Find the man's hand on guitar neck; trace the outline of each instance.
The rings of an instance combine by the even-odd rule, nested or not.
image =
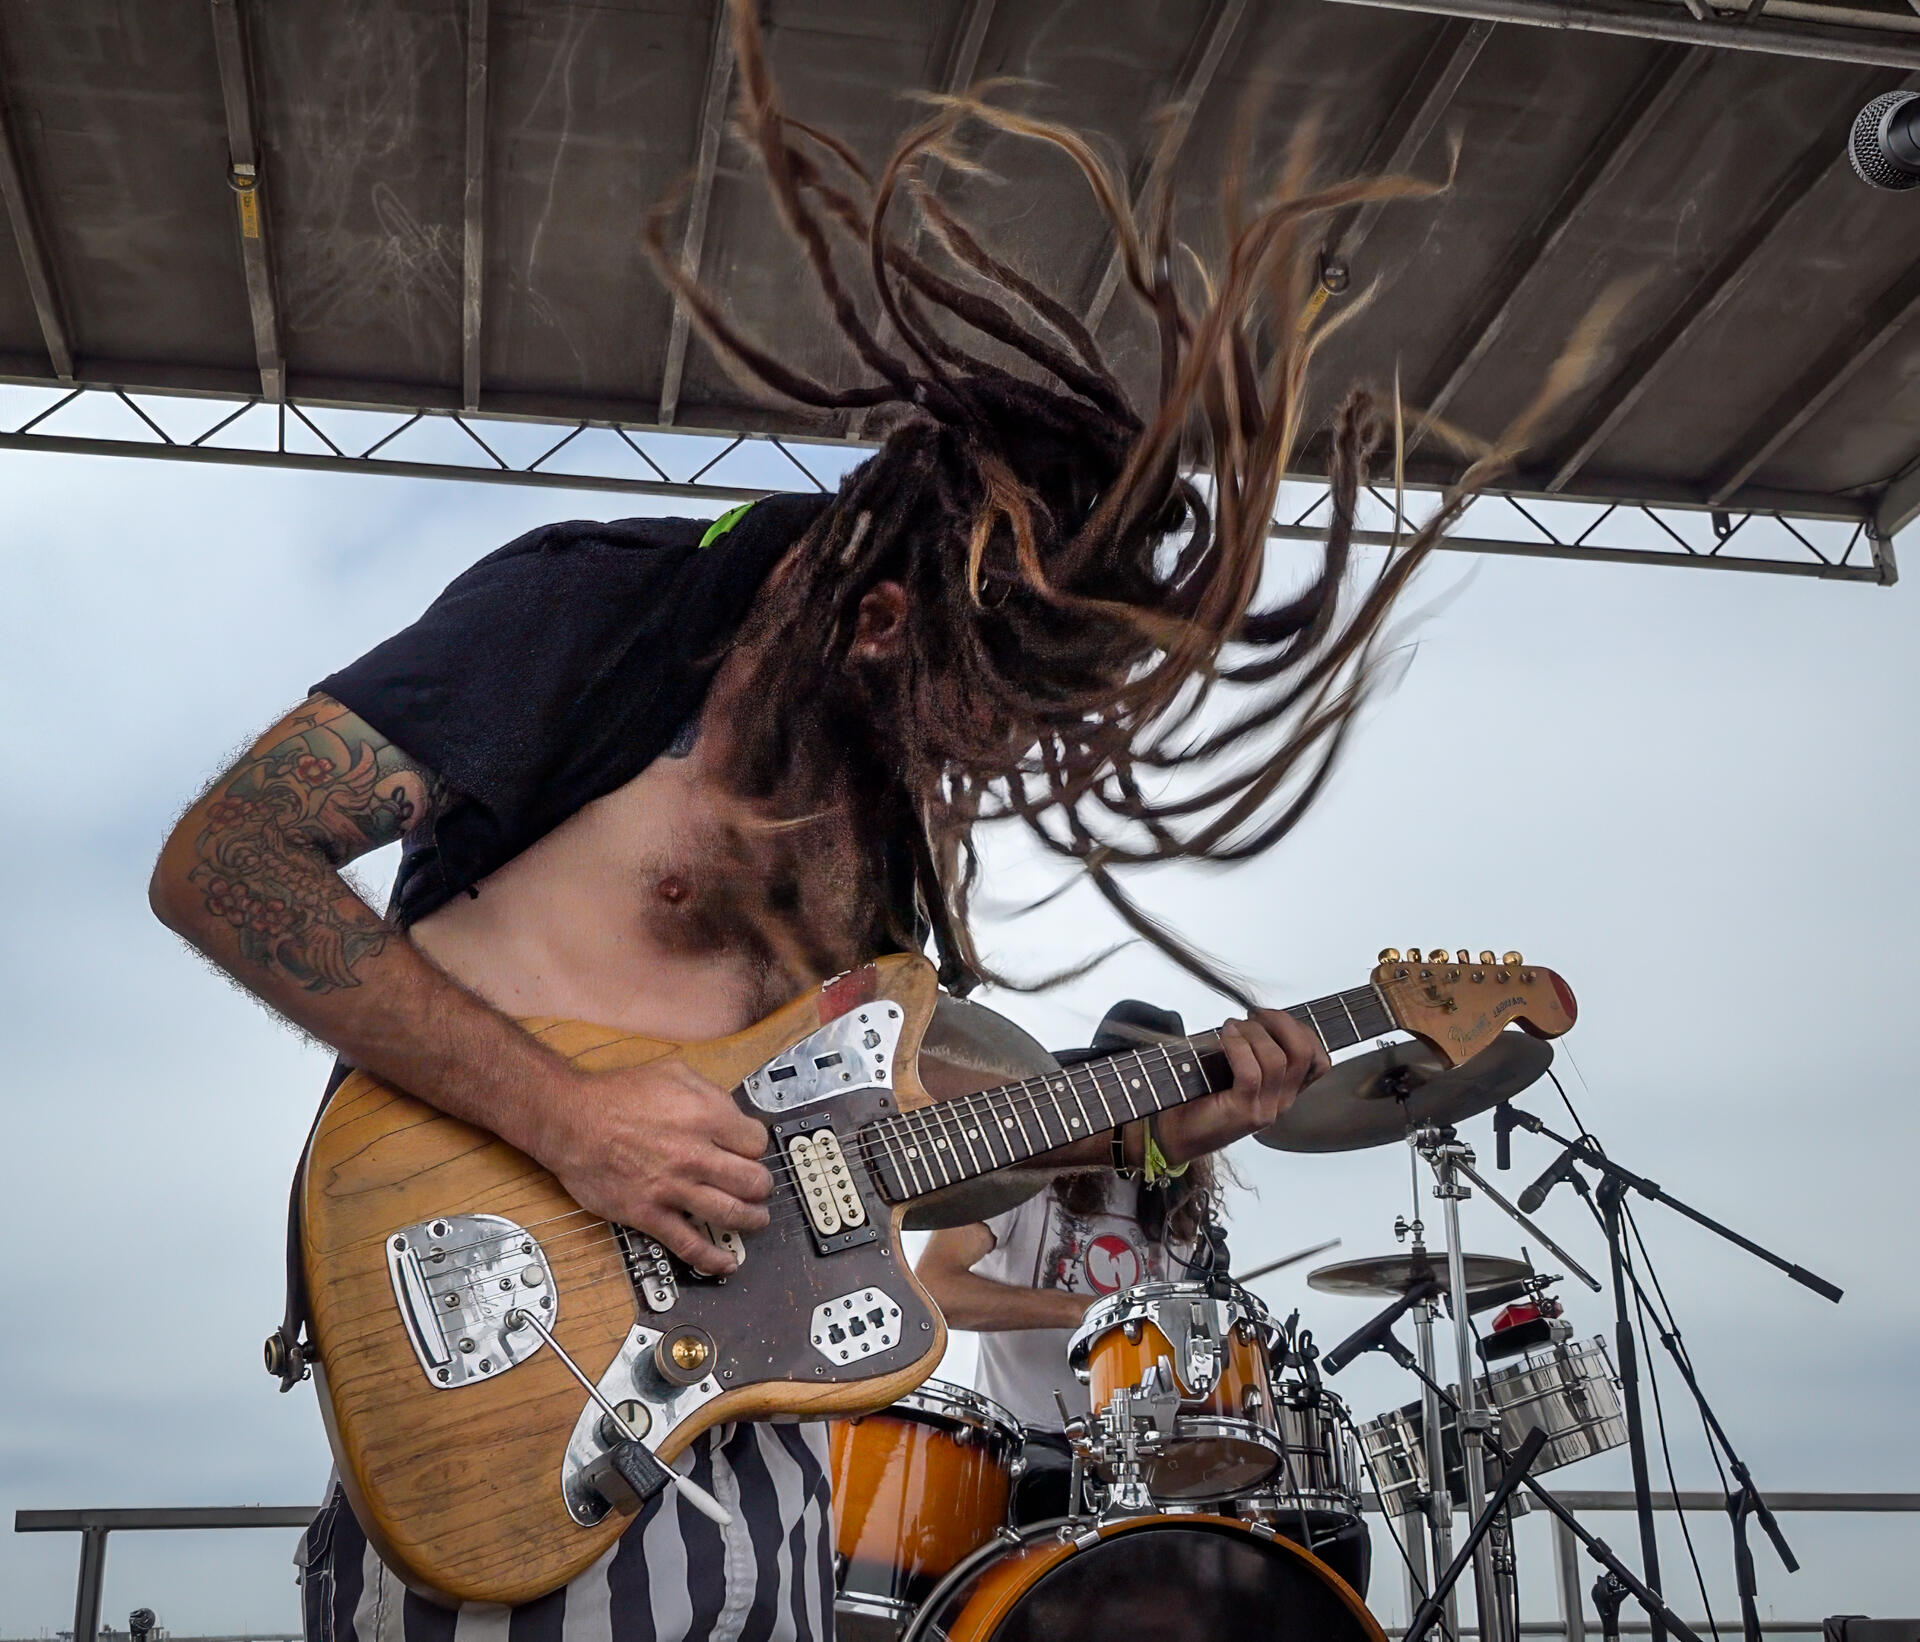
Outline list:
[[[613,1072],[582,1073],[433,964],[341,876],[340,867],[419,828],[432,818],[437,785],[431,775],[354,713],[317,695],[274,726],[188,810],[166,842],[153,875],[149,900],[160,919],[272,1008],[361,1067],[447,1113],[498,1135],[543,1163],[585,1209],[644,1231],[699,1270],[723,1275],[735,1262],[693,1227],[690,1216],[722,1229],[751,1231],[767,1224],[766,1132],[677,1059]]]
[[[1248,1019],[1227,1021],[1220,1029],[1221,1043],[1235,1077],[1230,1088],[1163,1113],[1156,1121],[1162,1151],[1174,1166],[1214,1151],[1268,1126],[1293,1105],[1303,1087],[1330,1070],[1330,1059],[1318,1038],[1285,1010],[1255,1010]]]

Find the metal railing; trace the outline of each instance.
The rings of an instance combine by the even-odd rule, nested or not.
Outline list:
[[[1583,1564],[1584,1550],[1570,1529],[1556,1518],[1552,1523],[1555,1567],[1560,1616],[1555,1620],[1522,1622],[1521,1635],[1563,1637],[1569,1642],[1586,1642],[1589,1631],[1600,1632],[1600,1622],[1586,1613],[1585,1601],[1594,1566]],[[1767,1505],[1777,1513],[1865,1514],[1920,1513],[1920,1492],[1766,1492]],[[1631,1513],[1636,1506],[1632,1492],[1554,1489],[1555,1497],[1573,1513]],[[1676,1499],[1679,1510],[1724,1515],[1727,1501],[1722,1493],[1683,1490]],[[1820,1619],[1768,1619],[1762,1624],[1765,1632],[1783,1635],[1821,1634],[1825,1622]],[[1623,1617],[1618,1628],[1623,1635],[1645,1635],[1650,1630],[1646,1620]],[[1651,1498],[1656,1511],[1675,1511],[1676,1495],[1657,1491]],[[1703,1637],[1710,1633],[1706,1619],[1680,1615]],[[1424,1558],[1418,1555],[1419,1535],[1406,1536],[1424,1578]],[[1459,1631],[1462,1639],[1479,1634],[1470,1626]],[[1726,1635],[1738,1636],[1737,1620],[1732,1630],[1720,1627]],[[1369,1499],[1369,1510],[1378,1510],[1377,1500]],[[1409,1612],[1417,1603],[1409,1590]],[[1402,1524],[1418,1520],[1408,1516]]]
[[[82,1537],[72,1642],[97,1642],[108,1536],[115,1531],[200,1530],[256,1528],[305,1528],[320,1508],[316,1506],[241,1506],[237,1507],[98,1508],[67,1510],[18,1510],[15,1517],[15,1532],[78,1532]]]
[[[305,1528],[319,1506],[243,1506],[237,1507],[117,1508],[17,1511],[15,1532],[75,1532],[82,1536],[72,1642],[100,1642],[100,1613],[108,1536],[115,1531],[200,1530],[251,1528]],[[1523,1622],[1521,1635],[1563,1637],[1569,1642],[1585,1642],[1590,1628],[1598,1632],[1599,1622],[1585,1614],[1582,1549],[1567,1526],[1556,1519],[1552,1527],[1561,1616],[1557,1620]],[[1920,1513],[1920,1492],[1769,1492],[1767,1502],[1775,1512],[1853,1514]],[[1556,1490],[1556,1497],[1575,1513],[1627,1513],[1635,1507],[1630,1491]],[[1726,1499],[1718,1493],[1683,1491],[1677,1497],[1680,1510],[1723,1513]],[[1766,1620],[1764,1630],[1781,1635],[1820,1634],[1823,1620]],[[1676,1495],[1656,1492],[1652,1500],[1657,1511],[1674,1511]],[[1646,1634],[1646,1622],[1624,1619],[1619,1628],[1624,1635]],[[1379,1501],[1369,1494],[1367,1511],[1378,1514]],[[1705,1620],[1689,1620],[1697,1631],[1706,1634]],[[1460,1632],[1462,1639],[1478,1634],[1469,1627]],[[1419,1536],[1409,1536],[1410,1545],[1419,1544]]]

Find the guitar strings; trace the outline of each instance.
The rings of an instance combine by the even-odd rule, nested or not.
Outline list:
[[[543,1252],[560,1251],[564,1245],[573,1244],[564,1251],[569,1255],[584,1254],[602,1246],[613,1247],[619,1244],[620,1236],[613,1223],[584,1209],[576,1209],[520,1226],[514,1231],[496,1233],[449,1246],[435,1253],[450,1255],[486,1247],[490,1244],[506,1244],[546,1227],[551,1227],[572,1219],[583,1217],[587,1223],[556,1234],[550,1232],[538,1240]],[[997,1096],[1004,1105],[1015,1106],[1020,1102],[1026,1102],[1044,1139],[1052,1140],[1040,1118],[1043,1100],[1055,1107],[1055,1123],[1066,1125],[1079,1122],[1067,1118],[1059,1098],[1060,1091],[1058,1087],[1033,1088],[1028,1085],[1039,1083],[1053,1084],[1060,1074],[1051,1073],[1025,1081],[1022,1085],[1009,1085],[934,1104],[939,1107],[954,1108],[972,1104],[984,1096]],[[855,1154],[875,1172],[875,1162],[884,1161],[895,1167],[904,1183],[912,1184],[911,1163],[905,1158],[895,1156],[887,1141],[879,1138],[866,1139],[856,1135]],[[757,1228],[756,1232],[803,1222],[809,1217],[804,1200],[776,1204],[770,1213],[768,1227]],[[931,1190],[941,1189],[992,1170],[968,1167],[960,1158],[958,1149],[939,1136],[937,1142],[952,1158],[960,1172],[957,1181],[948,1168],[940,1171],[948,1177]],[[772,1161],[778,1166],[770,1171],[776,1178],[776,1188],[781,1182],[781,1176],[799,1192],[796,1168],[779,1153],[763,1154],[763,1161]],[[477,1300],[473,1285],[478,1277],[463,1268],[455,1268],[456,1282],[440,1286],[441,1295],[462,1288]],[[344,1327],[386,1310],[384,1301],[368,1311],[334,1321],[334,1326]],[[930,1180],[941,1165],[937,1154],[919,1163],[919,1171]],[[577,1243],[577,1239],[602,1230],[608,1232],[603,1243]],[[899,1115],[917,1117],[933,1113],[930,1106]],[[636,1235],[658,1243],[657,1238],[639,1228],[629,1228]],[[1013,1167],[1018,1161],[1003,1163],[995,1160],[993,1167],[998,1170]],[[991,1146],[977,1128],[974,1132],[991,1154]],[[355,1247],[370,1246],[376,1239],[365,1239]],[[914,1158],[922,1157],[922,1148],[914,1147]],[[944,1130],[948,1125],[942,1120],[933,1126]],[[1080,1137],[1070,1135],[1067,1144]],[[925,1196],[928,1192],[916,1192],[914,1196]],[[1088,1113],[1086,1121],[1094,1121]],[[378,1241],[385,1242],[385,1233]]]
[[[1118,1063],[1124,1055],[1116,1055],[1101,1061],[1036,1075],[1028,1079],[979,1091],[947,1100],[931,1102],[929,1106],[895,1111],[874,1122],[897,1122],[911,1118],[934,1119],[936,1128],[944,1130],[948,1125],[939,1118],[939,1112],[963,1109],[977,1120],[980,1116],[979,1103],[997,1098],[1009,1105],[1022,1100],[1027,1101],[1045,1140],[1051,1140],[1040,1120],[1040,1102],[1043,1097],[1051,1100],[1056,1109],[1056,1115],[1063,1123],[1067,1121],[1056,1097],[1063,1089],[1073,1094],[1088,1122],[1093,1121],[1072,1085],[1073,1076],[1084,1069],[1094,1079],[1096,1096],[1105,1110],[1108,1102],[1099,1088],[1098,1078],[1100,1071],[1107,1070],[1119,1075]],[[875,1124],[867,1124],[853,1137],[860,1160],[871,1166],[879,1160],[897,1163],[903,1183],[913,1185],[912,1175],[917,1172],[931,1180],[933,1171],[925,1166],[915,1171],[904,1161],[895,1159],[889,1150],[886,1136],[868,1136]],[[767,1166],[778,1182],[782,1176],[790,1183],[797,1176],[797,1168],[784,1150],[777,1147],[760,1155],[756,1160]],[[515,1233],[499,1233],[447,1248],[444,1253],[454,1254],[492,1242],[509,1240]],[[527,1232],[586,1211],[576,1210],[520,1226],[519,1231]],[[1184,1040],[1199,1055],[1207,1052],[1203,1039],[1219,1037],[1215,1029]],[[384,1242],[389,1234],[384,1233],[346,1246],[347,1250]],[[1106,1125],[1108,1129],[1136,1119],[1140,1114],[1132,1108],[1131,1099],[1122,1088],[1120,1095],[1129,1102],[1130,1117]],[[1144,1050],[1122,1052],[1132,1057],[1138,1070],[1145,1071]],[[1168,1062],[1171,1068],[1169,1045],[1153,1045]],[[1010,1159],[1007,1163],[993,1162],[992,1167],[1002,1168],[1014,1166],[1025,1159]],[[1066,1145],[1085,1137],[1069,1134],[1059,1145]],[[926,1190],[938,1190],[955,1182],[948,1180]],[[966,1138],[984,1141],[981,1133],[976,1130]],[[1056,1145],[1049,1145],[1032,1154],[1036,1156],[1045,1151],[1057,1149]],[[1037,1083],[1054,1087],[1034,1089]],[[1023,1143],[1030,1143],[1023,1135]],[[1097,1129],[1088,1132],[1105,1132]]]
[[[854,1152],[875,1174],[877,1161],[892,1164],[902,1184],[917,1186],[915,1175],[925,1176],[929,1186],[912,1194],[920,1197],[986,1173],[1014,1166],[1024,1160],[1011,1158],[1011,1147],[1003,1133],[1003,1144],[1009,1151],[1009,1161],[1003,1162],[994,1156],[990,1139],[991,1125],[958,1129],[972,1162],[961,1161],[960,1147],[949,1143],[954,1124],[980,1123],[982,1103],[1008,1127],[1020,1121],[1019,1102],[1026,1102],[1044,1141],[1052,1141],[1043,1118],[1043,1101],[1053,1106],[1055,1118],[1068,1137],[1059,1144],[1071,1144],[1078,1137],[1069,1132],[1079,1126],[1079,1120],[1069,1119],[1059,1096],[1070,1093],[1089,1127],[1088,1134],[1107,1132],[1140,1115],[1132,1097],[1123,1086],[1116,1091],[1127,1104],[1130,1116],[1115,1123],[1109,1100],[1099,1081],[1102,1071],[1125,1082],[1124,1060],[1132,1058],[1134,1070],[1146,1072],[1145,1050],[1135,1050],[1070,1069],[1040,1074],[1016,1084],[1003,1085],[891,1115],[922,1120],[920,1140],[924,1147],[929,1125],[937,1132],[932,1137],[935,1148],[925,1155],[911,1143],[916,1137],[908,1130],[901,1130],[898,1147],[881,1134],[867,1139],[865,1128],[855,1138]],[[505,1232],[470,1241],[439,1252],[456,1253],[499,1242],[580,1216],[588,1222],[565,1233],[543,1237],[542,1248],[554,1248],[604,1227],[609,1231],[604,1244],[578,1244],[567,1253],[587,1253],[600,1246],[615,1246],[621,1241],[611,1223],[580,1208]],[[803,1199],[777,1205],[770,1215],[768,1226],[755,1232],[806,1221],[809,1216]],[[1094,1120],[1074,1082],[1074,1075],[1083,1069],[1092,1081],[1094,1095],[1108,1121],[1103,1125]],[[796,1167],[776,1151],[763,1155],[763,1159],[774,1163],[776,1180],[782,1175],[799,1192]],[[1199,1056],[1208,1052],[1207,1040],[1218,1040],[1217,1029],[1181,1041],[1183,1051]],[[475,1277],[462,1274],[455,1285],[442,1285],[442,1295],[460,1287],[473,1296]],[[1170,1044],[1147,1046],[1158,1052],[1170,1070],[1174,1069]],[[970,1142],[977,1138],[988,1154],[988,1167],[982,1168]],[[342,1327],[384,1310],[382,1303],[369,1312],[335,1321]],[[958,1180],[946,1165],[943,1152],[959,1171]],[[943,1177],[938,1185],[931,1184],[937,1168]],[[1176,1071],[1174,1084],[1185,1093]],[[1032,1145],[1022,1126],[1023,1144]],[[651,1234],[629,1228],[655,1242]],[[1149,1075],[1148,1090],[1157,1095]],[[376,1240],[365,1239],[359,1247]],[[1051,1144],[1043,1150],[1058,1149]]]
[[[1068,1078],[1057,1072],[1052,1072],[1012,1085],[1006,1085],[893,1115],[928,1119],[937,1130],[947,1130],[949,1117],[970,1116],[977,1122],[979,1113],[959,1114],[957,1108],[972,1107],[986,1097],[996,1097],[1000,1105],[1018,1109],[1018,1103],[1026,1102],[1043,1139],[1052,1139],[1041,1119],[1042,1100],[1053,1106],[1057,1123],[1070,1128],[1077,1127],[1080,1120],[1068,1119],[1060,1100],[1062,1089],[1074,1096],[1075,1104],[1081,1107],[1086,1123],[1094,1124],[1094,1120]],[[519,1227],[516,1231],[499,1233],[449,1247],[441,1252],[452,1254],[483,1247],[491,1243],[506,1243],[546,1226],[551,1226],[578,1217],[586,1217],[587,1223],[565,1232],[547,1235],[539,1240],[543,1252],[560,1249],[564,1244],[574,1244],[565,1251],[570,1256],[590,1253],[598,1247],[618,1247],[621,1238],[612,1223],[584,1209],[576,1209]],[[914,1156],[918,1160],[918,1172],[931,1181],[937,1168],[945,1177],[938,1185],[912,1194],[923,1196],[982,1174],[1015,1166],[1020,1160],[1004,1163],[994,1160],[989,1168],[978,1167],[978,1154],[974,1154],[972,1167],[961,1159],[959,1148],[952,1145],[943,1134],[933,1137],[939,1150],[926,1157],[921,1148],[912,1148]],[[893,1165],[903,1183],[913,1185],[913,1162],[895,1154],[885,1138],[864,1139],[864,1130],[855,1137],[855,1153],[874,1173],[877,1160]],[[777,1205],[771,1213],[768,1226],[749,1234],[803,1222],[810,1216],[802,1200]],[[798,1194],[797,1171],[789,1160],[782,1160],[779,1153],[763,1154],[763,1161],[773,1161],[782,1166],[770,1171],[778,1178],[783,1172]],[[455,1284],[442,1284],[441,1295],[462,1288],[477,1301],[474,1284],[478,1277],[456,1268],[459,1273]],[[334,1327],[344,1327],[381,1313],[387,1308],[382,1301],[366,1311],[332,1321]],[[623,1258],[621,1270],[606,1277],[568,1285],[570,1291],[617,1275],[631,1278]],[[608,1232],[603,1243],[576,1243],[576,1239],[593,1234],[602,1229]],[[1100,1091],[1095,1071],[1095,1094],[1107,1116],[1112,1117],[1106,1098]],[[985,1138],[986,1130],[974,1129],[971,1138],[978,1138],[992,1159],[991,1145]],[[1216,1035],[1209,1032],[1187,1041],[1197,1055],[1206,1052],[1199,1047],[1199,1039]],[[1124,1057],[1114,1056],[1100,1068],[1119,1074],[1118,1062]],[[1142,1051],[1130,1051],[1139,1071],[1147,1070]],[[944,1150],[959,1171],[956,1179],[952,1170],[945,1167],[939,1154]],[[1152,1046],[1166,1058],[1170,1069],[1173,1061],[1167,1045]],[[638,1228],[627,1228],[637,1235],[657,1243],[657,1238]],[[1120,1123],[1109,1123],[1103,1128],[1095,1126],[1092,1133],[1109,1132]],[[1069,1134],[1063,1145],[1086,1136]],[[1133,1111],[1131,1098],[1123,1090],[1119,1091]],[[376,1239],[365,1239],[358,1246],[369,1246]],[[1058,1146],[1048,1146],[1045,1150],[1055,1150]],[[385,1234],[377,1241],[385,1242]],[[1119,1122],[1133,1121],[1130,1117]]]
[[[541,1251],[560,1250],[564,1244],[573,1244],[563,1252],[568,1256],[582,1256],[604,1246],[611,1249],[620,1244],[620,1235],[611,1221],[595,1216],[583,1208],[576,1209],[520,1226],[516,1231],[498,1233],[445,1248],[445,1254],[455,1254],[494,1243],[509,1243],[518,1237],[523,1237],[547,1225],[556,1225],[567,1219],[586,1218],[585,1224],[556,1235],[550,1234],[540,1238]],[[950,1100],[944,1100],[898,1115],[916,1118],[940,1118],[936,1108],[947,1108],[948,1112],[975,1102],[983,1097],[997,1097],[1003,1105],[1014,1106],[1023,1099],[1029,1104],[1035,1125],[1040,1129],[1044,1139],[1052,1139],[1041,1121],[1041,1102],[1045,1100],[1054,1107],[1054,1121],[1074,1126],[1077,1120],[1069,1120],[1064,1107],[1060,1102],[1060,1086],[1056,1081],[1061,1074],[1043,1074],[1027,1079],[1018,1085],[1005,1085]],[[869,1140],[856,1138],[856,1152],[872,1171],[877,1160],[884,1160],[900,1171],[900,1179],[906,1183],[912,1183],[912,1176],[908,1171],[908,1164],[896,1156],[882,1139]],[[930,1191],[940,1191],[949,1185],[954,1185],[983,1173],[1010,1168],[1015,1164],[993,1164],[993,1170],[982,1170],[976,1166],[971,1172],[966,1163],[961,1161],[957,1150],[944,1139],[939,1139],[939,1143],[952,1157],[952,1161],[959,1171],[957,1180],[946,1170],[942,1171],[949,1176],[937,1187],[932,1187],[927,1191],[919,1191],[913,1196],[928,1196]],[[758,1235],[758,1231],[769,1231],[778,1225],[782,1226],[805,1222],[809,1215],[803,1200],[778,1204],[768,1219],[768,1226],[760,1227],[748,1235]],[[474,1283],[482,1278],[482,1273],[473,1273],[457,1268],[457,1282],[440,1286],[440,1295],[463,1290],[478,1303],[478,1295],[474,1289]],[[601,1277],[568,1283],[568,1293],[606,1281],[611,1281],[612,1277],[626,1277],[632,1284],[632,1277],[622,1253],[622,1263],[617,1271],[610,1271]],[[386,1309],[386,1302],[379,1302],[368,1310],[352,1316],[332,1318],[332,1327],[345,1327],[373,1316],[380,1316]],[[930,1180],[936,1168],[941,1168],[939,1153],[920,1164],[920,1172]],[[590,1236],[603,1230],[608,1235],[602,1243],[578,1243],[577,1239]],[[659,1244],[659,1239],[637,1227],[627,1227],[638,1236]],[[1109,1133],[1120,1123],[1108,1123],[1105,1129],[1094,1129],[1094,1133]],[[1140,1050],[1132,1050],[1133,1058],[1139,1062],[1139,1070],[1144,1070],[1144,1060],[1140,1060]],[[981,1145],[988,1148],[991,1157],[991,1147],[979,1130],[974,1133],[981,1138]],[[1163,1054],[1167,1054],[1167,1064],[1171,1065],[1171,1056],[1164,1045],[1155,1045]],[[1068,1083],[1068,1093],[1075,1093],[1075,1104],[1081,1104],[1084,1113],[1086,1108]],[[785,1172],[789,1181],[793,1181],[794,1169],[787,1165]],[[1071,1145],[1074,1139],[1082,1138],[1071,1134],[1062,1145]],[[1096,1085],[1096,1097],[1105,1109],[1107,1100],[1098,1096],[1098,1085]],[[946,1122],[935,1122],[935,1126],[945,1130]],[[1131,1100],[1121,1090],[1121,1097],[1128,1100],[1131,1109]],[[1049,1086],[1035,1089],[1035,1082]],[[373,1239],[366,1239],[359,1246],[372,1243]],[[1091,1114],[1087,1114],[1086,1122],[1093,1123]],[[777,1154],[765,1154],[770,1158],[776,1158]],[[799,1185],[795,1184],[795,1193],[799,1193]],[[1132,1122],[1130,1117],[1120,1122]],[[978,1114],[972,1114],[976,1123]],[[1116,1061],[1122,1056],[1113,1056]],[[1055,1146],[1045,1150],[1056,1150]],[[1040,1156],[1038,1151],[1032,1156]]]

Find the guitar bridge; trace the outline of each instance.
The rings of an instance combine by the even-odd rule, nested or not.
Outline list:
[[[540,1338],[533,1330],[510,1331],[505,1324],[512,1311],[533,1307],[547,1326],[557,1317],[557,1300],[551,1273],[538,1242],[516,1223],[496,1215],[450,1215],[402,1228],[385,1239],[386,1262],[407,1336],[431,1386],[444,1389],[497,1376],[540,1349]]]

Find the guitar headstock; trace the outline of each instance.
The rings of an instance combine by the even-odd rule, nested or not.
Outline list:
[[[1487,1048],[1506,1026],[1516,1022],[1537,1038],[1554,1038],[1570,1030],[1577,1016],[1577,1004],[1568,986],[1555,971],[1525,962],[1518,952],[1507,952],[1497,960],[1492,952],[1407,951],[1387,948],[1371,978],[1399,1027],[1427,1041],[1452,1066],[1460,1065]]]

